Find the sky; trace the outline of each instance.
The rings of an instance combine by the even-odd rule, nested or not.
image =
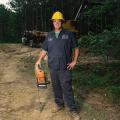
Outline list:
[[[2,4],[6,5],[6,2],[7,4],[9,0],[0,0],[0,4]]]
[[[8,5],[9,0],[0,0],[0,4],[4,4],[6,7],[10,9],[9,3]]]

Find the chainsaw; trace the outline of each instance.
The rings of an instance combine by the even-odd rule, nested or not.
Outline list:
[[[37,67],[36,65],[35,72],[36,77],[37,87],[41,89],[46,89],[47,88],[47,84],[51,83],[48,81],[47,74],[44,70],[44,68],[42,66],[38,65]]]

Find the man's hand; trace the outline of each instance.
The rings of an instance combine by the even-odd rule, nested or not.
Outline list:
[[[69,70],[75,69],[73,68],[76,66],[78,59],[80,51],[79,48],[75,48],[74,53],[74,57],[72,62],[67,64],[68,65],[67,68]]]
[[[75,61],[72,62],[67,64],[68,65],[67,68],[69,70],[75,69],[73,68],[76,66],[77,62]]]
[[[35,64],[35,68],[38,69],[38,65],[42,66],[41,65],[41,60],[46,56],[47,52],[43,50],[40,52],[40,57],[39,58]]]

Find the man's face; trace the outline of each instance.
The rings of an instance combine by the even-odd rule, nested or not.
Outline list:
[[[53,25],[55,29],[60,29],[62,26],[62,21],[60,20],[53,20]]]

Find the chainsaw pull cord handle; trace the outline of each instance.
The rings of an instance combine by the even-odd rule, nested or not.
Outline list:
[[[38,70],[36,69],[41,69],[41,62],[37,65],[35,65],[35,69]]]
[[[40,70],[42,69],[40,64],[38,64],[39,71]]]

